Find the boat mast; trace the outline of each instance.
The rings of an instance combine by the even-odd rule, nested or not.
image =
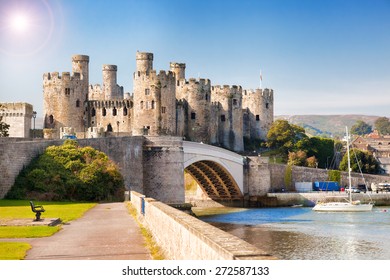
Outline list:
[[[346,127],[346,131],[347,145],[347,149],[348,165],[348,171],[349,193],[349,199],[351,203],[352,201],[352,197],[351,184],[352,186],[351,179],[351,170],[350,157],[349,144],[349,140],[348,127]]]

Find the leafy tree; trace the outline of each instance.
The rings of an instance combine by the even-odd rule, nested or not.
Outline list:
[[[390,134],[390,120],[386,117],[381,117],[377,119],[374,124],[376,131],[377,129],[379,133],[383,135],[387,135]]]
[[[300,150],[296,152],[289,152],[288,156],[288,160],[287,164],[289,165],[302,166],[313,167],[311,168],[317,167],[317,160],[315,156],[307,157],[307,155],[305,151]]]
[[[290,165],[301,166],[305,166],[306,164],[307,155],[305,151],[300,150],[296,152],[289,152],[288,156],[288,160],[287,164]]]
[[[287,120],[276,120],[272,125],[269,130],[267,136],[267,147],[281,149],[286,155],[290,151],[295,150],[295,146],[297,142],[307,137],[303,128],[293,124],[289,124]]]
[[[312,157],[308,157],[306,160],[306,166],[309,167],[314,168],[318,166],[318,162],[315,156],[310,156]]]
[[[372,126],[363,121],[359,120],[351,127],[351,134],[362,135],[368,134],[372,132]]]
[[[305,138],[298,142],[296,146],[297,148],[302,150],[306,152],[308,157],[314,156],[318,162],[318,166],[321,168],[326,168],[329,162],[329,158],[333,157],[334,153],[334,140],[328,138],[314,137],[309,138]]]
[[[341,179],[341,174],[339,170],[328,170],[328,180],[331,181],[335,181],[340,183]]]
[[[4,116],[0,115],[0,137],[8,137],[9,135],[8,133],[10,125],[9,125],[2,121],[3,117]],[[4,111],[5,110],[2,107],[4,106],[0,104],[0,111]]]
[[[10,191],[7,195],[8,198],[25,199],[33,198],[51,200],[67,200],[90,201],[113,200],[119,200],[123,198],[124,185],[123,178],[115,164],[103,153],[90,147],[79,147],[76,141],[72,140],[66,140],[62,146],[49,146],[42,155],[33,160],[31,164],[20,173]]]
[[[374,174],[378,174],[380,171],[380,166],[378,162],[373,156],[371,153],[364,151],[356,149],[352,149],[350,150],[350,154],[351,170],[354,172],[360,172],[359,169],[359,165],[360,167],[362,172],[365,173]],[[348,171],[348,157],[346,152],[341,161],[339,169],[342,171]]]

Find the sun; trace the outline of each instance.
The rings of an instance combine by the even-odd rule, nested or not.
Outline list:
[[[16,14],[12,16],[10,20],[10,24],[12,29],[17,32],[24,32],[28,29],[29,25],[29,20],[27,16],[23,14]]]

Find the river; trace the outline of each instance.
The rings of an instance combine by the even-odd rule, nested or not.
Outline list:
[[[390,260],[390,207],[374,207],[373,212],[347,213],[321,213],[313,211],[308,207],[288,208],[224,209],[193,209],[194,213],[202,220],[236,236],[270,253],[276,257],[285,260]]]

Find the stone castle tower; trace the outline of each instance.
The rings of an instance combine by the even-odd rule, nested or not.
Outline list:
[[[72,57],[72,75],[68,72],[63,72],[61,77],[57,72],[44,74],[43,81],[45,119],[44,125],[46,138],[58,138],[67,133],[72,133],[80,137],[93,137],[129,135],[168,135],[181,136],[186,140],[206,143],[222,146],[231,150],[244,151],[244,137],[252,139],[264,139],[273,121],[273,91],[268,89],[243,90],[241,86],[213,86],[209,79],[187,79],[185,74],[186,64],[182,63],[171,62],[169,71],[157,71],[153,69],[153,54],[145,52],[136,52],[136,70],[133,75],[133,94],[125,93],[122,87],[117,84],[117,65],[102,65],[103,85],[89,85],[88,70],[89,57],[84,55],[76,55]]]
[[[137,52],[136,57],[136,71],[133,76],[133,87],[134,113],[132,134],[135,135],[176,135],[176,102],[175,79],[173,72],[169,72],[161,71],[157,74],[153,67],[153,54]]]
[[[84,105],[88,98],[89,76],[89,72],[88,68],[89,64],[89,57],[85,55],[76,55],[72,57],[72,75],[68,72],[64,72],[60,76],[58,72],[45,73],[43,77],[44,99],[44,128],[49,129],[49,134],[53,134],[55,137],[59,137],[59,132],[62,127],[70,127],[76,131],[83,131],[85,126],[86,117],[84,109]]]

